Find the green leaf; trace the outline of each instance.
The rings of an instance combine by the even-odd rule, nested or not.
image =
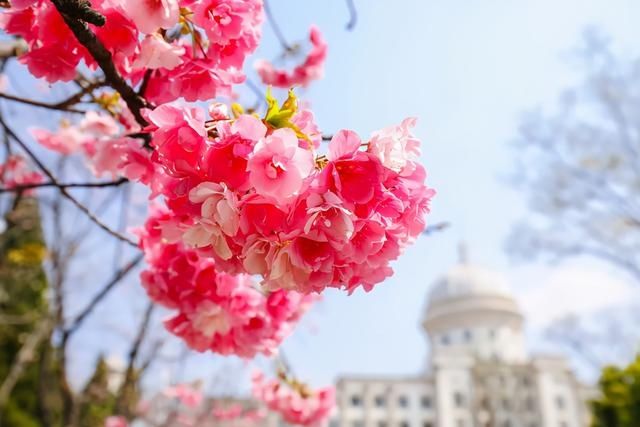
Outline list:
[[[266,93],[267,111],[263,120],[266,125],[273,129],[288,128],[293,130],[298,138],[305,140],[310,142],[310,138],[299,129],[291,120],[298,110],[298,102],[293,89],[289,90],[287,98],[281,106],[279,104],[277,99],[272,95],[270,86],[268,87]]]

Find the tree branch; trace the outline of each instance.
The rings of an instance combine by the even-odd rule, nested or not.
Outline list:
[[[294,47],[288,43],[272,13],[268,0],[264,0],[263,3],[265,12],[267,19],[283,49],[287,52],[290,52],[294,50]]]
[[[89,303],[75,318],[71,323],[71,324],[63,333],[67,338],[75,332],[82,324],[95,308],[110,292],[123,278],[141,262],[143,258],[143,254],[138,254],[122,268],[116,272],[112,278],[93,298]]]
[[[345,0],[349,11],[349,20],[346,26],[347,31],[351,31],[355,28],[357,21],[358,16],[357,14],[357,10],[355,6],[354,0]]]
[[[125,373],[125,377],[123,382],[120,387],[114,407],[115,413],[122,414],[126,416],[130,415],[125,407],[124,399],[126,398],[127,391],[136,379],[135,364],[143,341],[146,335],[153,311],[155,307],[154,303],[150,301],[144,313],[143,318],[129,352],[128,363]]]
[[[34,183],[17,185],[13,187],[7,188],[0,187],[0,193],[11,192],[20,192],[31,189],[47,187],[54,187],[59,189],[76,188],[93,188],[116,187],[129,182],[127,178],[123,177],[115,181],[97,182],[62,183],[54,181],[39,183]]]
[[[137,94],[133,88],[127,83],[117,70],[113,62],[111,53],[107,50],[103,44],[89,28],[87,24],[79,19],[89,22],[85,16],[80,17],[78,16],[84,9],[78,6],[79,1],[75,0],[51,0],[55,7],[59,11],[67,25],[74,34],[80,44],[86,48],[102,70],[105,76],[106,83],[119,93],[136,119],[136,120],[143,128],[148,124],[142,115],[141,110],[147,106],[146,100]]]

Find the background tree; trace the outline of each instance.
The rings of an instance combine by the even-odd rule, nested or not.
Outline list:
[[[0,313],[2,325],[0,329],[0,376],[4,380],[0,389],[0,402],[2,425],[13,426],[33,426],[50,423],[52,417],[59,417],[59,399],[53,389],[50,372],[56,365],[56,358],[48,338],[52,328],[52,322],[49,316],[47,298],[47,278],[42,264],[46,251],[40,220],[40,214],[37,200],[31,197],[18,196],[6,217],[6,229],[0,236]]]
[[[509,252],[529,258],[534,255],[554,259],[585,255],[600,258],[621,269],[640,282],[640,204],[637,196],[640,189],[640,60],[623,60],[615,56],[606,39],[593,31],[588,31],[585,38],[585,46],[579,55],[579,60],[585,71],[584,81],[580,86],[564,91],[554,112],[547,115],[538,110],[527,113],[521,122],[515,147],[518,152],[516,184],[527,193],[530,216],[514,229],[508,247]]]
[[[636,427],[640,418],[640,355],[630,364],[623,368],[608,366],[603,371],[598,384],[602,396],[591,402],[591,406],[593,414],[592,427]]]

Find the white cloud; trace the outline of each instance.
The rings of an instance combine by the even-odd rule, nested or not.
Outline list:
[[[551,270],[545,275],[536,277],[537,283],[531,283],[516,293],[529,325],[534,328],[544,328],[557,319],[567,315],[589,316],[603,309],[626,306],[640,298],[640,293],[636,286],[615,277],[603,270],[588,266],[572,265]]]

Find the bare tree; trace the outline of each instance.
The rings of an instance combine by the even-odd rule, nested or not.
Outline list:
[[[539,256],[554,260],[577,256],[590,256],[599,258],[625,271],[635,280],[640,282],[640,169],[640,59],[627,60],[617,57],[613,52],[607,39],[593,31],[587,31],[584,46],[578,56],[585,73],[583,84],[563,92],[555,111],[546,114],[539,110],[530,112],[522,119],[515,145],[517,156],[517,185],[527,193],[530,215],[514,229],[508,244],[508,252],[525,257]]]

